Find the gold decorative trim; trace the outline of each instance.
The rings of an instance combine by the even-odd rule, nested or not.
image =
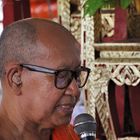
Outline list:
[[[59,23],[63,25],[63,26],[69,30],[70,30],[70,0],[57,0],[58,9]]]

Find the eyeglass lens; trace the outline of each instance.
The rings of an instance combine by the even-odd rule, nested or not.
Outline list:
[[[64,88],[68,86],[72,80],[73,79],[72,74],[70,71],[60,71],[62,72],[58,72],[58,74],[56,76],[56,84],[55,82],[56,86],[56,87],[60,88]]]
[[[75,71],[67,71],[63,70],[63,71],[58,72],[56,76],[55,83],[56,87],[61,89],[64,88],[66,88],[72,81],[74,77],[77,83],[79,88],[83,87],[85,85],[88,75],[88,71],[80,70],[73,72]]]

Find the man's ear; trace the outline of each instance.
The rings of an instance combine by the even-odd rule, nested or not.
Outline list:
[[[7,78],[8,84],[11,88],[12,90],[17,91],[15,93],[19,95],[21,93],[20,90],[22,85],[21,76],[21,71],[22,71],[20,67],[18,66],[16,66],[11,68],[5,73],[7,74]]]

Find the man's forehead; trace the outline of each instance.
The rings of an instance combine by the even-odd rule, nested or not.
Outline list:
[[[69,69],[74,69],[80,66],[81,65],[81,61],[80,58],[76,57],[78,58],[75,57],[74,59],[69,59],[69,60],[66,58],[62,58],[61,60],[59,59],[60,60],[57,59],[55,64],[57,65],[57,68],[62,69],[66,69],[64,68]]]
[[[60,55],[65,56],[66,53],[68,56],[71,55],[78,55],[79,57],[80,53],[80,46],[78,42],[72,37],[66,36],[67,37],[66,39],[61,36],[57,35],[59,36],[54,35],[56,36],[50,36],[48,37],[44,35],[40,35],[38,38],[37,42],[37,46],[40,47],[38,48],[43,47],[45,51],[46,48],[46,55],[49,54],[53,55],[62,54]]]
[[[43,26],[37,26],[37,24],[35,25],[37,29],[37,46],[38,50],[37,51],[42,59],[44,59],[45,58],[48,63],[56,63],[53,61],[59,62],[60,60],[63,64],[59,66],[61,67],[67,67],[66,64],[71,65],[71,63],[75,63],[72,61],[75,61],[76,63],[75,66],[79,63],[80,51],[80,46],[76,39],[72,36],[70,32],[65,29],[65,28],[60,25],[53,23],[46,22],[42,23],[41,23]],[[41,24],[39,22],[38,25]],[[46,23],[47,26],[45,26]]]
[[[38,58],[37,56],[35,61],[34,59],[34,63],[37,64],[41,64],[43,66],[55,69],[71,68],[73,69],[77,67],[79,64],[80,66],[80,56],[79,52],[77,53],[78,52],[73,50],[71,51],[66,49],[66,51],[64,51],[64,52],[59,49],[54,51],[54,48],[49,48],[51,49],[45,48],[44,50],[42,46],[42,49],[38,50]]]

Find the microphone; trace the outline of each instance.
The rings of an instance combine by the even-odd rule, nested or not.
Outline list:
[[[86,113],[83,113],[79,115],[75,118],[74,123],[74,129],[76,133],[80,136],[80,140],[95,140],[96,134],[96,123],[93,117],[90,115]]]

